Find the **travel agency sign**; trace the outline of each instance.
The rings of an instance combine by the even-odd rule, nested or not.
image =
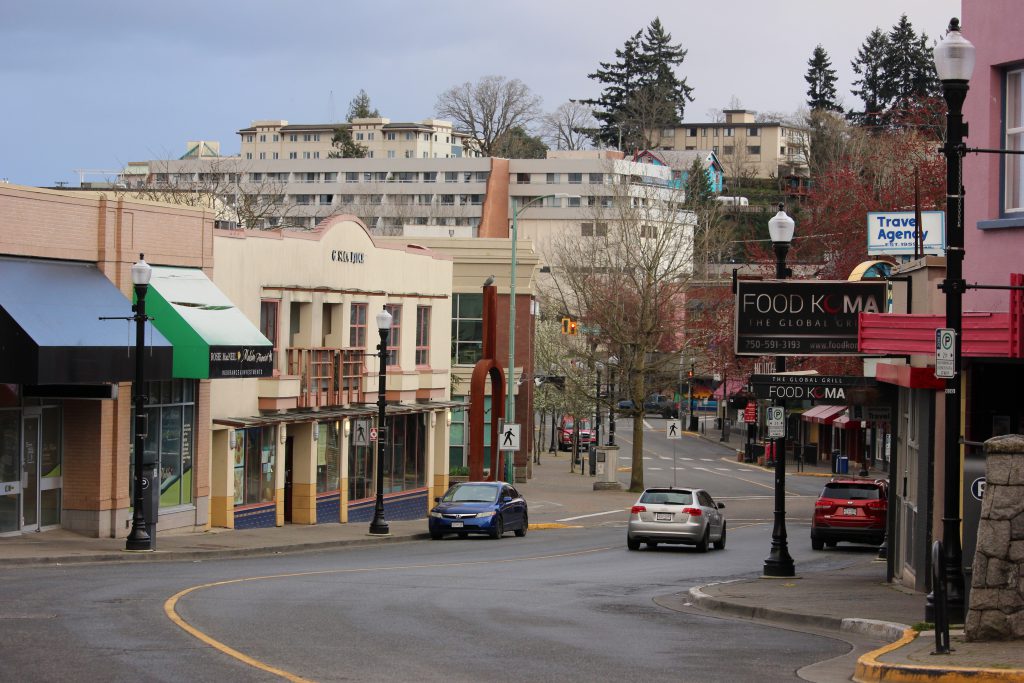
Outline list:
[[[859,313],[880,313],[886,311],[887,285],[886,281],[815,281],[785,280],[762,281],[738,280],[736,285],[735,354],[740,355],[807,356],[824,355],[858,355]]]
[[[869,255],[914,255],[915,235],[917,228],[916,213],[912,212],[868,212],[867,217],[867,251]],[[921,211],[921,234],[923,254],[941,255],[945,253],[946,246],[945,223],[945,211]]]

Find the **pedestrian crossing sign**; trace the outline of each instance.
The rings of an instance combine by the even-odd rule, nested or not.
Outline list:
[[[677,419],[666,420],[666,435],[668,439],[681,439],[682,430],[681,429],[681,420]]]
[[[499,436],[500,445],[498,450],[505,451],[516,451],[520,450],[520,429],[521,425],[512,423],[506,423],[502,425]]]

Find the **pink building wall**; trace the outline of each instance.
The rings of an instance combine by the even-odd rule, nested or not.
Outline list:
[[[1003,76],[1007,68],[1024,65],[1024,4],[1019,0],[963,0],[961,21],[963,34],[976,47],[976,63],[964,109],[964,118],[970,128],[966,142],[968,147],[994,149],[1006,147],[1002,132],[1003,120]],[[1009,285],[1009,272],[1024,272],[1024,213],[1016,223],[1017,227],[978,229],[979,221],[1001,220],[1001,156],[996,154],[971,154],[964,158],[965,212],[965,249],[964,276],[968,283]],[[968,290],[964,300],[964,311],[1007,311],[1010,293],[1005,290]],[[946,27],[922,27],[931,35],[941,38]]]

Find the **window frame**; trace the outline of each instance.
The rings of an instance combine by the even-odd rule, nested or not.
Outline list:
[[[349,334],[349,347],[357,349],[366,349],[367,341],[367,316],[368,302],[351,302],[350,307]]]
[[[392,322],[387,341],[386,354],[387,366],[390,368],[400,368],[401,327],[402,304],[385,304],[384,307],[392,316]]]
[[[417,305],[415,363],[416,367],[430,367],[430,321],[431,307],[424,305]]]

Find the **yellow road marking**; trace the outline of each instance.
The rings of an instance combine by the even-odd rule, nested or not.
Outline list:
[[[299,572],[232,579],[197,585],[180,591],[169,598],[164,604],[164,611],[168,618],[180,628],[197,639],[222,653],[250,666],[278,676],[294,683],[314,683],[310,680],[260,661],[226,645],[186,622],[175,610],[180,599],[191,593],[204,589],[252,581],[320,575],[421,569],[472,566],[488,564],[498,564],[551,559],[584,555],[614,549],[612,546],[586,550],[531,557],[496,560],[484,560],[439,564],[420,564],[354,569],[339,569]]]

